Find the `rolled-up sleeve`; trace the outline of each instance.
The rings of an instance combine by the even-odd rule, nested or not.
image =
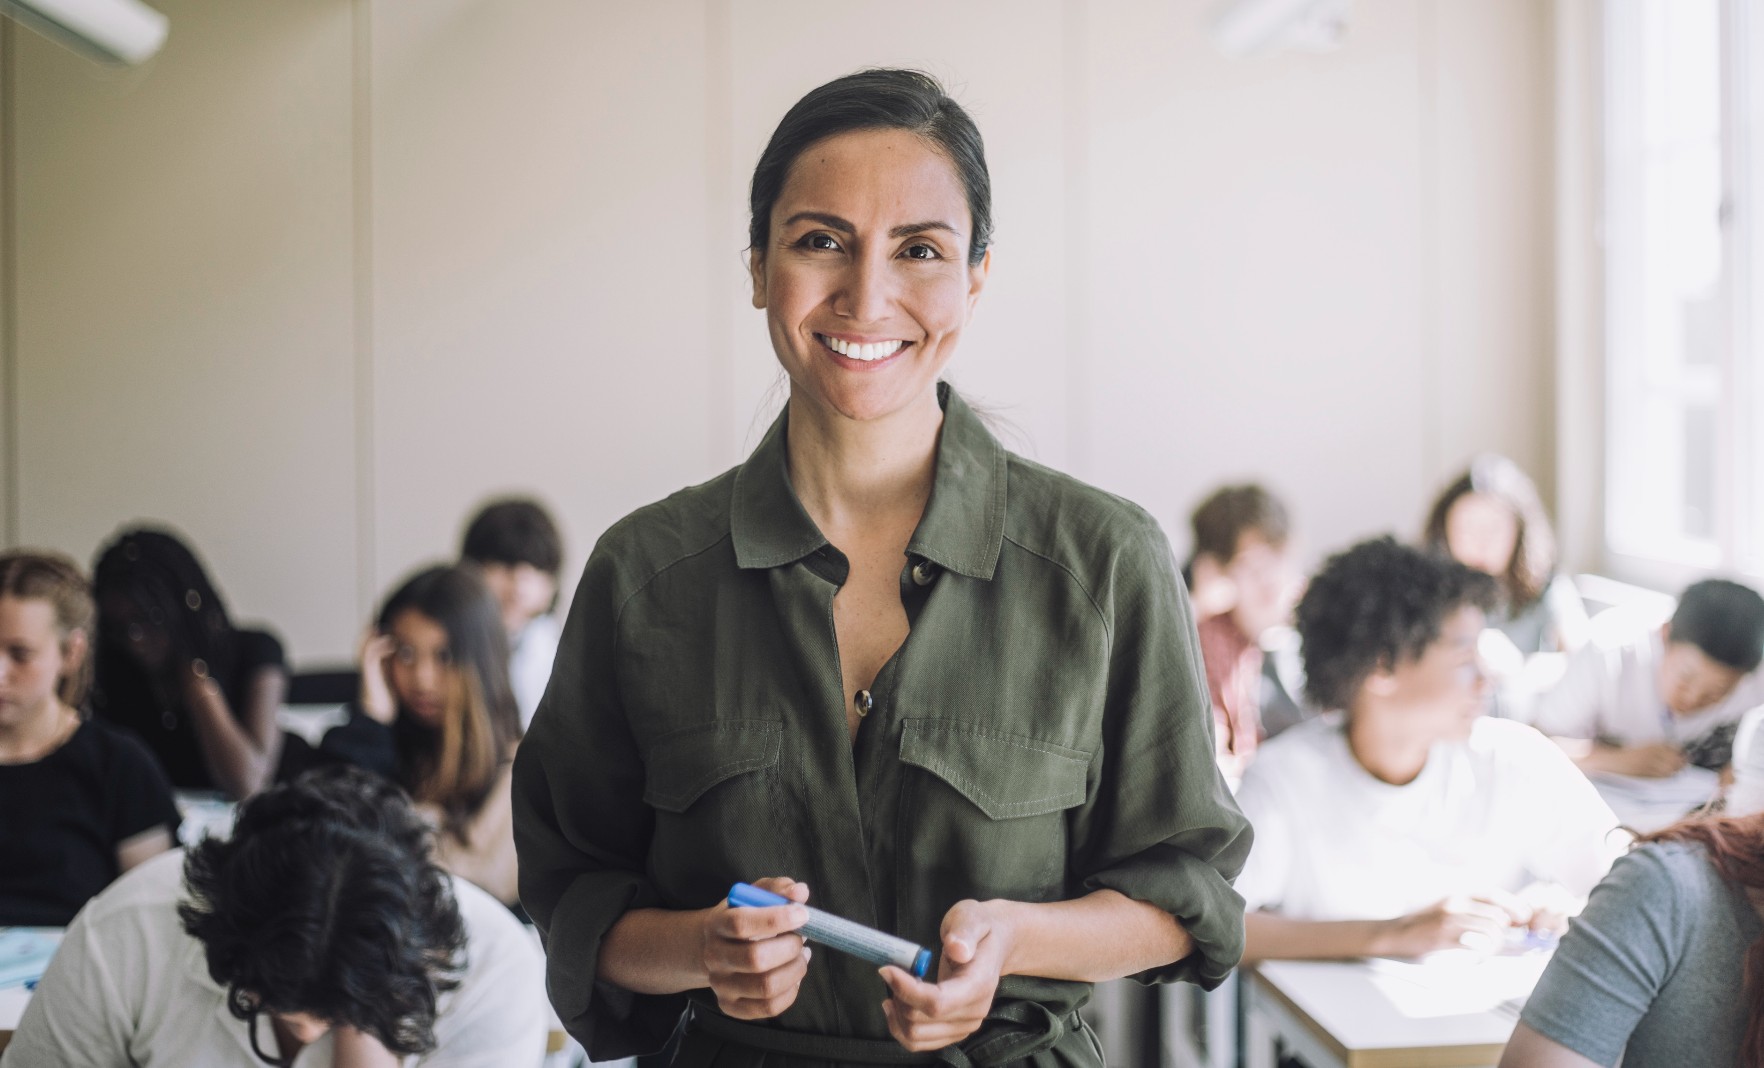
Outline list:
[[[1099,606],[1110,622],[1109,675],[1103,725],[1103,754],[1098,785],[1080,817],[1078,872],[1085,890],[1111,889],[1166,910],[1183,924],[1193,939],[1195,950],[1185,959],[1135,975],[1141,982],[1191,981],[1209,989],[1219,985],[1240,960],[1244,945],[1243,901],[1231,885],[1249,855],[1252,833],[1214,760],[1213,722],[1194,622],[1168,543],[1149,516],[1142,516],[1140,526],[1124,543],[1107,588],[1097,591]]]
[[[512,796],[521,901],[544,937],[548,993],[564,1027],[585,1046],[593,1060],[607,1060],[656,1051],[664,1044],[684,1006],[684,994],[661,997],[634,994],[597,979],[599,955],[606,933],[628,910],[661,904],[644,873],[654,819],[642,801],[644,768],[619,699],[616,666],[620,590],[615,565],[603,542],[587,564],[565,626],[551,680],[515,761]]]

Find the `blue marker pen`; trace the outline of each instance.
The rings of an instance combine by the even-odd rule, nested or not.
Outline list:
[[[810,917],[798,932],[806,938],[831,948],[877,964],[892,964],[921,979],[927,976],[931,960],[930,951],[915,944],[809,906],[804,906]],[[792,904],[786,897],[743,883],[735,883],[726,898],[730,907],[769,907]]]

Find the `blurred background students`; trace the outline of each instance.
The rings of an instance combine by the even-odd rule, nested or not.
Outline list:
[[[548,684],[561,630],[553,613],[557,600],[562,562],[562,542],[556,523],[541,505],[530,499],[513,498],[492,502],[480,510],[467,527],[461,551],[462,560],[477,566],[498,604],[510,647],[509,672],[523,730],[529,723]]]
[[[80,711],[90,679],[94,608],[88,585],[73,562],[59,555],[19,552],[0,555],[0,925],[65,926],[88,900],[125,871],[172,847],[179,820],[169,785],[153,757],[138,739],[105,723],[83,720]]]
[[[417,572],[387,598],[362,648],[360,697],[347,723],[328,732],[320,742],[318,759],[348,763],[370,769],[402,785],[438,828],[435,846],[438,862],[512,906],[518,899],[510,801],[510,768],[522,730],[509,683],[506,638],[496,603],[474,569],[442,565]]]
[[[1606,613],[1596,623],[1591,641],[1572,659],[1560,683],[1540,701],[1533,721],[1540,731],[1557,738],[1585,772],[1657,778],[1674,775],[1689,764],[1717,770],[1730,764],[1737,723],[1745,712],[1764,703],[1764,674],[1757,671],[1764,654],[1764,598],[1744,584],[1711,578],[1687,587],[1666,624],[1634,613]]]
[[[1642,839],[1633,852],[1617,861],[1562,941],[1529,999],[1500,1063],[1501,1068],[1584,1068],[1622,1064],[1627,1068],[1678,1068],[1682,1065],[1749,1066],[1764,1064],[1764,929],[1757,902],[1764,898],[1764,813],[1742,817],[1686,821]]]
[[[1489,625],[1500,630],[1522,656],[1553,652],[1572,652],[1587,640],[1588,617],[1583,602],[1569,577],[1559,572],[1555,536],[1534,482],[1516,463],[1503,456],[1487,452],[1474,458],[1468,469],[1448,486],[1433,503],[1425,523],[1424,540],[1429,547],[1496,578],[1500,595],[1489,613]]]
[[[1482,715],[1487,684],[1477,651],[1486,606],[1497,596],[1492,578],[1453,561],[1385,538],[1365,542],[1329,559],[1312,580],[1297,610],[1308,688],[1317,706],[1339,710],[1297,726],[1266,745],[1246,773],[1236,798],[1256,832],[1256,842],[1236,888],[1246,901],[1246,959],[1411,956],[1462,945],[1499,947],[1511,928],[1557,930],[1575,899],[1592,888],[1620,850],[1615,817],[1557,747],[1527,726]]]
[[[1194,551],[1187,569],[1197,612],[1197,625],[1215,720],[1215,733],[1221,769],[1235,783],[1263,738],[1273,736],[1303,717],[1298,705],[1286,691],[1262,644],[1269,633],[1288,624],[1302,584],[1290,551],[1291,524],[1286,505],[1259,484],[1226,485],[1209,496],[1191,514]]]
[[[6,1068],[44,1068],[72,1064],[100,1068],[325,1064],[340,1068],[392,1068],[414,1054],[425,1068],[538,1068],[548,1032],[538,947],[511,915],[481,890],[438,869],[429,858],[429,830],[397,787],[358,769],[334,768],[312,773],[246,802],[230,839],[209,838],[191,849],[153,859],[114,884],[75,919],[31,999],[5,1057]]]
[[[136,733],[156,756],[176,789],[218,790],[232,799],[242,799],[265,787],[276,771],[283,739],[275,718],[286,689],[287,675],[281,643],[267,631],[235,627],[218,593],[191,550],[168,531],[138,528],[124,531],[100,552],[94,575],[94,590],[99,612],[94,710],[99,717]]]

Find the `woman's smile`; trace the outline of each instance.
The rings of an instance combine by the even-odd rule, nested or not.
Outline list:
[[[813,334],[819,343],[842,364],[856,364],[855,369],[865,369],[886,364],[906,350],[912,343],[901,339],[870,341],[818,333]]]

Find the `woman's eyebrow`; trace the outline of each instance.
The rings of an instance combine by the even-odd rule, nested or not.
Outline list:
[[[917,223],[897,226],[890,230],[890,237],[895,239],[913,236],[930,231],[943,231],[955,236],[961,236],[959,231],[951,225],[942,221],[926,221]]]
[[[856,233],[855,225],[839,216],[815,211],[803,211],[790,216],[782,225],[789,226],[802,222],[814,222],[843,234],[851,235]],[[908,237],[932,231],[941,231],[960,237],[960,231],[950,224],[939,219],[895,226],[889,232],[889,237],[896,239]]]
[[[789,226],[801,222],[815,222],[834,230],[847,234],[855,234],[855,228],[852,223],[840,217],[826,213],[810,211],[803,211],[793,215],[782,225]]]

